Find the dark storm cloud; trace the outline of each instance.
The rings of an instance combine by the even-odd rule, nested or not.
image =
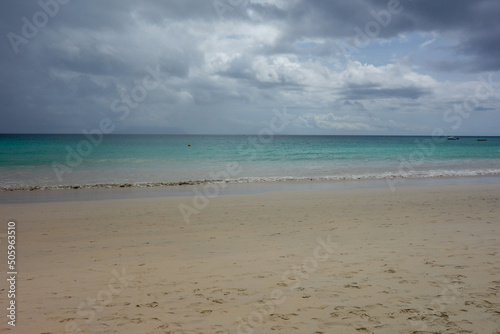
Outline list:
[[[285,44],[291,44],[303,38],[328,37],[333,39],[340,38],[345,40],[349,44],[355,47],[356,28],[365,33],[367,22],[381,22],[380,31],[375,38],[380,39],[394,38],[401,34],[417,32],[454,33],[458,35],[458,44],[450,48],[455,54],[473,57],[464,65],[454,66],[452,61],[447,67],[444,63],[438,67],[444,70],[487,71],[495,71],[500,69],[500,22],[498,18],[500,14],[500,2],[493,0],[472,1],[466,0],[443,1],[427,0],[414,1],[406,0],[365,0],[343,1],[314,0],[310,1],[302,1],[290,10],[288,29],[282,41]],[[398,10],[391,14],[389,7],[391,2]],[[339,47],[335,44],[331,46],[331,52],[339,52]]]
[[[412,87],[390,88],[381,87],[381,85],[376,84],[358,85],[354,85],[350,84],[347,88],[342,91],[341,93],[345,99],[350,100],[379,99],[395,98],[412,99],[417,99],[421,97],[432,93],[427,90],[423,89],[419,87]]]
[[[134,24],[135,18],[140,17],[154,24],[160,24],[165,20],[198,20],[202,19],[215,20],[217,16],[211,1],[199,0],[171,0],[167,1],[155,0],[144,1],[124,0],[108,0],[104,1],[94,0],[76,0],[57,2],[58,6],[49,0],[42,1],[22,0],[20,1],[2,2],[2,6],[8,13],[2,14],[2,20],[11,28],[21,24],[20,18],[25,17],[32,21],[32,16],[37,12],[45,8],[57,14],[57,19],[53,20],[52,25],[60,25],[97,30],[105,28],[120,29]]]
[[[77,73],[101,75],[113,75],[117,73],[129,73],[128,65],[120,59],[111,55],[102,53],[97,50],[97,45],[89,45],[74,54],[69,54],[62,51],[59,53],[55,53],[49,58],[47,58],[47,67],[50,68],[69,71]],[[47,50],[47,55],[51,50]]]
[[[488,28],[483,28],[475,33],[465,38],[464,39],[461,44],[456,47],[457,53],[472,56],[472,60],[468,65],[467,69],[470,71],[496,71],[500,69],[500,25],[495,26],[488,24]]]

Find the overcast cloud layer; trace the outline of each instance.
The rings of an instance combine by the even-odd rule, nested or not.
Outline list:
[[[451,1],[417,0],[201,0],[136,1],[127,0],[20,0],[0,2],[1,49],[0,54],[0,133],[80,133],[104,126],[102,120],[108,118],[112,124],[114,133],[168,133],[243,134],[256,133],[269,126],[277,108],[282,115],[285,107],[289,123],[285,130],[274,126],[284,134],[409,134],[431,135],[437,127],[452,135],[500,135],[500,2],[496,0],[457,0]]]

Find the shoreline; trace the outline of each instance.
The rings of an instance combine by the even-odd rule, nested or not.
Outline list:
[[[16,221],[19,274],[16,329],[23,332],[82,333],[104,332],[109,333],[250,333],[357,333],[361,332],[390,333],[439,332],[496,334],[499,328],[500,266],[500,184],[453,184],[442,185],[399,186],[394,193],[381,187],[267,192],[215,197],[186,223],[178,205],[191,203],[191,197],[130,198],[126,199],[36,203],[0,204],[0,215]],[[0,334],[9,332],[6,325],[0,327]],[[0,307],[6,310],[4,297]]]
[[[403,173],[386,173],[332,176],[274,176],[246,177],[222,179],[203,179],[172,181],[144,182],[99,183],[64,184],[24,185],[0,186],[0,192],[19,191],[33,191],[56,190],[79,189],[139,188],[167,187],[191,185],[216,184],[237,184],[270,183],[297,182],[338,182],[361,181],[394,180],[400,182],[399,180],[453,178],[482,177],[500,177],[500,169],[490,170],[466,171],[435,171]]]
[[[395,188],[409,186],[458,184],[500,184],[500,176],[482,175],[480,176],[443,177],[408,178],[335,180],[292,180],[265,182],[228,183],[224,182],[202,181],[180,182],[183,184],[173,183],[165,183],[152,186],[131,185],[122,187],[118,185],[114,186],[101,185],[76,188],[72,187],[54,188],[31,190],[14,190],[0,191],[0,203],[19,203],[42,202],[77,201],[105,200],[110,199],[126,199],[172,197],[193,197],[205,187],[217,188],[217,196],[249,194],[285,191],[306,190],[324,190],[370,188],[386,188],[392,192]]]

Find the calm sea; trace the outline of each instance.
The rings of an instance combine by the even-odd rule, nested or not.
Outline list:
[[[169,135],[114,135],[86,137],[82,135],[0,135],[0,186],[1,190],[97,186],[148,186],[160,184],[169,185],[209,181],[238,183],[249,182],[272,182],[302,180],[340,180],[495,175],[500,175],[500,137],[462,137],[458,140],[434,137],[392,136],[269,136]]]

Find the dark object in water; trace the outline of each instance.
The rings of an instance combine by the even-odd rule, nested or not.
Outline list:
[[[461,139],[458,137],[450,136],[446,138],[449,140],[457,140]]]
[[[477,139],[477,141],[487,141],[487,139]]]

